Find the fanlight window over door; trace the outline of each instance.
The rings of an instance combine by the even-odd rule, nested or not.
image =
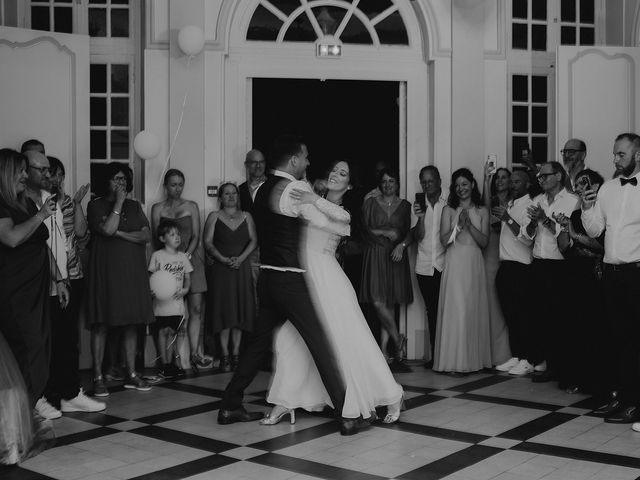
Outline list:
[[[409,46],[407,30],[395,0],[261,0],[253,13],[245,39],[253,41],[290,42],[314,42],[330,35],[345,44],[354,44],[379,46],[384,45],[392,45]]]

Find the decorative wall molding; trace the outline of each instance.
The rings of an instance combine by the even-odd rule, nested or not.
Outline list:
[[[496,24],[497,44],[496,49],[485,51],[485,59],[502,60],[506,58],[506,54],[507,20],[505,0],[497,0],[496,5],[497,7],[495,12],[496,16],[495,20]]]

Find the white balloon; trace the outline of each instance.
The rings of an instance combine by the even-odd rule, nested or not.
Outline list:
[[[165,270],[159,270],[150,275],[150,289],[158,300],[170,300],[177,291],[177,281],[175,276],[171,273]]]
[[[137,155],[143,159],[148,160],[155,158],[160,153],[160,143],[157,137],[152,133],[144,130],[141,131],[135,136],[133,146]]]
[[[179,47],[185,55],[194,56],[200,53],[204,47],[205,41],[203,32],[198,26],[190,25],[180,29],[177,40]]]

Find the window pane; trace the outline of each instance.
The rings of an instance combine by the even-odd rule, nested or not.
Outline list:
[[[566,22],[576,22],[576,0],[561,0],[561,21]]]
[[[366,14],[369,19],[371,19],[375,17],[384,11],[388,8],[392,6],[392,0],[368,0],[366,1],[361,1],[357,7]]]
[[[90,157],[93,159],[106,159],[106,131],[91,130],[90,135]]]
[[[126,64],[115,64],[111,66],[111,92],[116,93],[129,93],[129,66]]]
[[[532,18],[538,20],[547,20],[547,0],[532,0]]]
[[[527,102],[529,97],[528,92],[528,83],[527,76],[521,75],[512,75],[512,100],[515,102]]]
[[[595,45],[595,29],[590,27],[580,27],[580,45]]]
[[[580,21],[583,23],[594,23],[595,19],[595,15],[594,0],[580,0]]]
[[[381,44],[394,45],[394,44],[407,45],[409,44],[406,29],[400,13],[396,11],[380,22],[375,27]]]
[[[54,31],[62,33],[73,33],[73,12],[72,8],[68,7],[55,7],[54,10]]]
[[[106,0],[89,0],[89,3],[92,4],[106,4]]]
[[[107,66],[104,64],[91,64],[90,69],[90,93],[107,93],[107,76],[106,78]]]
[[[74,1],[72,0],[55,0],[55,3],[71,3]]]
[[[90,98],[90,126],[107,126],[107,102],[106,98]]]
[[[576,45],[577,41],[576,40],[576,27],[562,26],[561,29],[561,45]]]
[[[306,14],[304,12],[296,18],[290,26],[287,31],[284,38],[285,41],[314,42],[317,38],[316,34]]]
[[[106,14],[106,10],[101,8],[89,8],[88,17],[89,15],[89,35],[93,37],[106,37],[107,35]]]
[[[321,29],[325,35],[333,35],[346,13],[345,9],[338,7],[319,7],[311,9]]]
[[[50,31],[49,7],[31,7],[31,29],[37,30],[41,30]]]
[[[129,0],[111,0],[111,3],[114,4],[120,4],[127,5],[129,4]]]
[[[2,25],[6,26],[17,27],[18,25],[18,6],[16,2],[5,2],[4,11],[4,18],[0,19]]]
[[[512,23],[512,49],[521,49],[528,50],[528,28],[527,24]]]
[[[129,10],[121,8],[111,9],[111,37],[129,37]]]
[[[513,106],[512,109],[513,116],[512,121],[513,128],[512,129],[513,132],[528,132],[528,106]]]
[[[547,51],[547,37],[546,32],[547,28],[546,25],[537,25],[533,24],[532,27],[532,50],[543,51]]]
[[[512,0],[512,18],[516,18],[527,19],[528,17],[527,0]]]
[[[111,130],[111,159],[129,159],[129,132],[120,130]]]
[[[296,8],[300,7],[300,0],[270,0],[270,3],[276,7],[286,15],[290,15]]]
[[[260,4],[256,9],[252,17],[247,33],[247,40],[258,40],[275,41],[283,22]]]
[[[372,44],[373,42],[369,33],[360,20],[353,15],[349,20],[346,27],[341,36],[341,40],[345,43],[358,44]]]
[[[547,106],[543,107],[533,106],[532,109],[532,133],[547,133]]]
[[[532,76],[532,101],[538,103],[546,103],[548,99],[547,98],[547,77],[543,76]]]
[[[545,163],[548,159],[548,141],[547,137],[532,137],[532,155],[535,163]]]
[[[129,126],[129,98],[115,98],[111,97],[111,124],[114,126]]]
[[[528,137],[518,136],[512,136],[512,162],[517,163],[521,163],[522,157],[522,150],[527,149],[528,147]]]

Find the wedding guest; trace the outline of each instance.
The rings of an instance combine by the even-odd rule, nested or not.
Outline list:
[[[406,336],[399,333],[395,318],[395,305],[404,305],[413,302],[412,287],[408,261],[408,257],[404,251],[406,247],[405,239],[410,229],[410,221],[411,205],[405,200],[399,198],[399,175],[389,169],[382,169],[378,175],[380,195],[370,197],[364,202],[362,218],[366,239],[363,261],[362,279],[359,298],[361,302],[372,304],[381,323],[381,339],[380,344],[383,354],[387,355],[387,346],[390,337],[395,347],[395,356],[392,362],[392,370],[403,372],[411,371],[404,361],[406,346]]]
[[[452,176],[448,204],[443,210],[440,229],[440,239],[446,250],[445,268],[442,277],[439,304],[433,370],[458,375],[480,370],[492,366],[491,357],[489,306],[485,269],[482,250],[488,244],[489,228],[489,211],[483,206],[481,196],[472,173],[466,167],[455,171]]]
[[[200,211],[196,202],[182,198],[185,181],[184,174],[179,170],[171,168],[167,171],[164,177],[164,185],[167,196],[165,200],[152,205],[151,216],[152,230],[156,239],[158,226],[162,220],[171,219],[176,221],[180,225],[181,241],[179,250],[185,253],[193,268],[191,275],[190,291],[187,297],[188,311],[188,318],[187,327],[190,351],[189,361],[193,370],[196,374],[200,368],[211,368],[213,361],[210,357],[205,357],[202,353],[202,343],[200,339],[202,321],[203,297],[207,290],[207,284],[205,276],[205,268],[204,253],[200,240]],[[156,243],[156,247],[160,248],[162,244]]]
[[[121,328],[127,373],[124,388],[147,392],[151,388],[135,369],[135,361],[138,325],[146,325],[154,322],[146,259],[146,245],[150,240],[149,223],[139,202],[125,198],[132,189],[132,172],[126,164],[111,161],[104,169],[104,178],[106,195],[92,200],[88,206],[88,220],[91,233],[91,249],[87,290],[87,324],[91,329],[94,382],[94,396],[109,396],[102,373],[102,367],[107,329]]]

